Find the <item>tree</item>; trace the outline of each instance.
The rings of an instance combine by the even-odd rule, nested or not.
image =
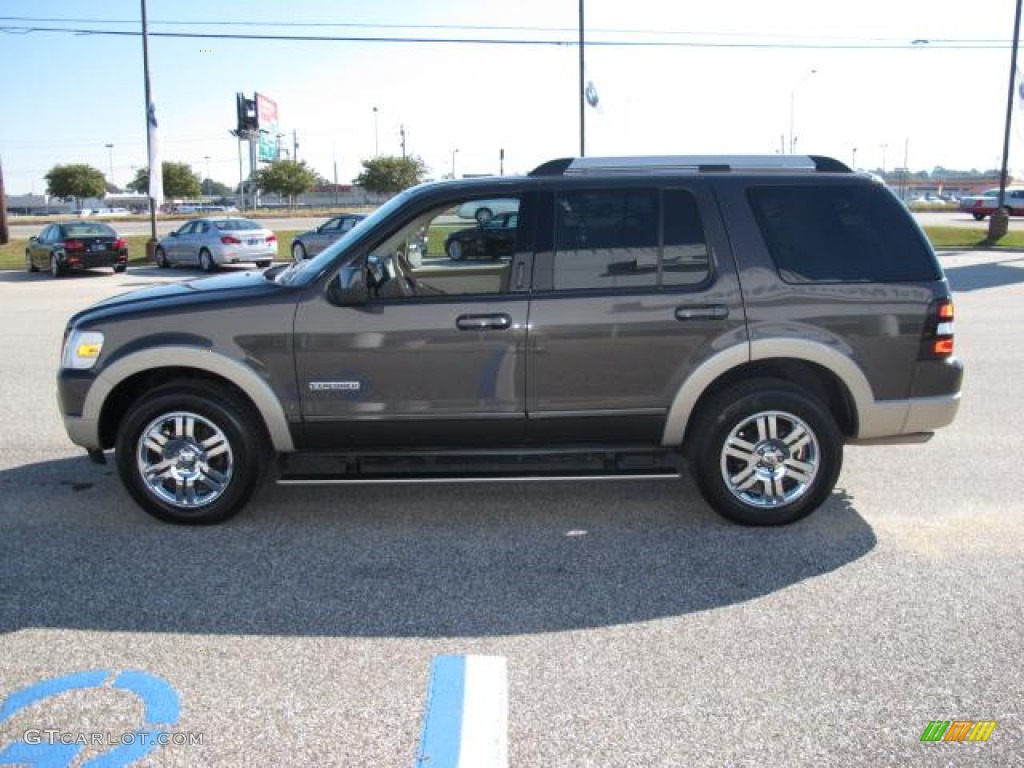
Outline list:
[[[361,161],[364,169],[354,183],[373,193],[393,194],[422,182],[428,171],[422,159],[416,156],[404,158],[395,156],[382,156]]]
[[[55,165],[45,176],[48,194],[64,200],[73,200],[78,208],[82,208],[82,199],[88,197],[102,197],[105,191],[106,183],[105,177],[101,171],[86,164]]]
[[[204,179],[201,185],[201,192],[204,197],[230,197],[234,194],[231,188],[227,185],[211,179]]]
[[[166,197],[177,198],[194,198],[199,196],[202,190],[199,178],[192,171],[190,166],[185,163],[162,162],[163,192]],[[139,193],[147,193],[149,188],[149,170],[148,167],[137,169],[135,178],[127,185],[129,189]]]
[[[307,191],[314,186],[316,179],[316,173],[306,165],[305,161],[281,160],[255,173],[255,181],[258,188],[264,192],[276,193],[289,198],[289,205],[293,203],[295,196]]]

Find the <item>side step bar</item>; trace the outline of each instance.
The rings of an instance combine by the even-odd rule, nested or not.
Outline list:
[[[670,452],[622,453],[563,453],[545,452],[541,453],[501,454],[490,453],[458,454],[392,454],[327,456],[323,455],[286,457],[281,462],[278,485],[309,485],[514,482],[675,479],[680,476],[677,456]]]

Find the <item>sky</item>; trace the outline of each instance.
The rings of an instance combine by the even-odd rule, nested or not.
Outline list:
[[[373,154],[401,154],[400,129],[405,128],[407,152],[424,158],[431,175],[497,173],[503,148],[505,173],[525,172],[546,160],[579,154],[578,0],[384,0],[378,3],[344,0],[147,0],[150,68],[163,160],[189,163],[197,174],[234,186],[239,180],[238,144],[228,131],[235,126],[235,94],[259,92],[276,101],[286,147],[297,134],[298,156],[326,178],[349,183]],[[989,169],[1000,165],[1010,62],[1015,0],[860,0],[857,4],[798,0],[585,0],[586,75],[599,93],[598,107],[586,109],[587,155],[676,154],[771,154],[789,149],[791,135],[798,153],[829,155],[862,168]],[[141,37],[36,30],[44,27],[136,33],[141,30],[140,0],[0,0],[0,153],[8,194],[44,193],[46,171],[57,163],[89,163],[123,186],[146,161],[145,108]],[[243,40],[156,36],[160,32],[343,37],[398,37],[549,41],[544,44]],[[1024,142],[1015,131],[1009,166],[1024,167]]]

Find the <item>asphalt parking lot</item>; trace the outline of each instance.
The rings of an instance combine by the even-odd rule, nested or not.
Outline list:
[[[411,766],[417,759],[432,660],[441,655],[482,655],[503,658],[508,676],[508,754],[512,767],[1020,765],[1024,747],[1024,664],[1024,496],[1020,488],[1024,449],[1024,254],[946,253],[940,256],[955,291],[958,352],[969,368],[958,422],[924,446],[849,448],[837,491],[815,516],[787,528],[751,531],[725,523],[708,509],[688,482],[307,488],[268,487],[241,516],[216,528],[188,529],[159,524],[134,507],[109,466],[97,467],[66,440],[55,403],[55,374],[64,321],[74,310],[114,293],[195,273],[139,268],[120,276],[83,275],[55,281],[44,275],[0,272],[0,698],[0,766],[31,752],[25,733],[48,729],[62,734],[123,733],[155,724],[202,743],[170,744],[133,756],[123,750],[105,764],[176,766]],[[996,721],[986,742],[921,742],[926,725],[935,720]],[[122,748],[105,744],[81,747],[71,765]]]

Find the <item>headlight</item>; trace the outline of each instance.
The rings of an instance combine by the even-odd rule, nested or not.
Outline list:
[[[76,331],[71,332],[66,339],[62,359],[62,367],[69,369],[75,369],[84,370],[92,367],[101,353],[104,341],[103,333],[92,331]]]

